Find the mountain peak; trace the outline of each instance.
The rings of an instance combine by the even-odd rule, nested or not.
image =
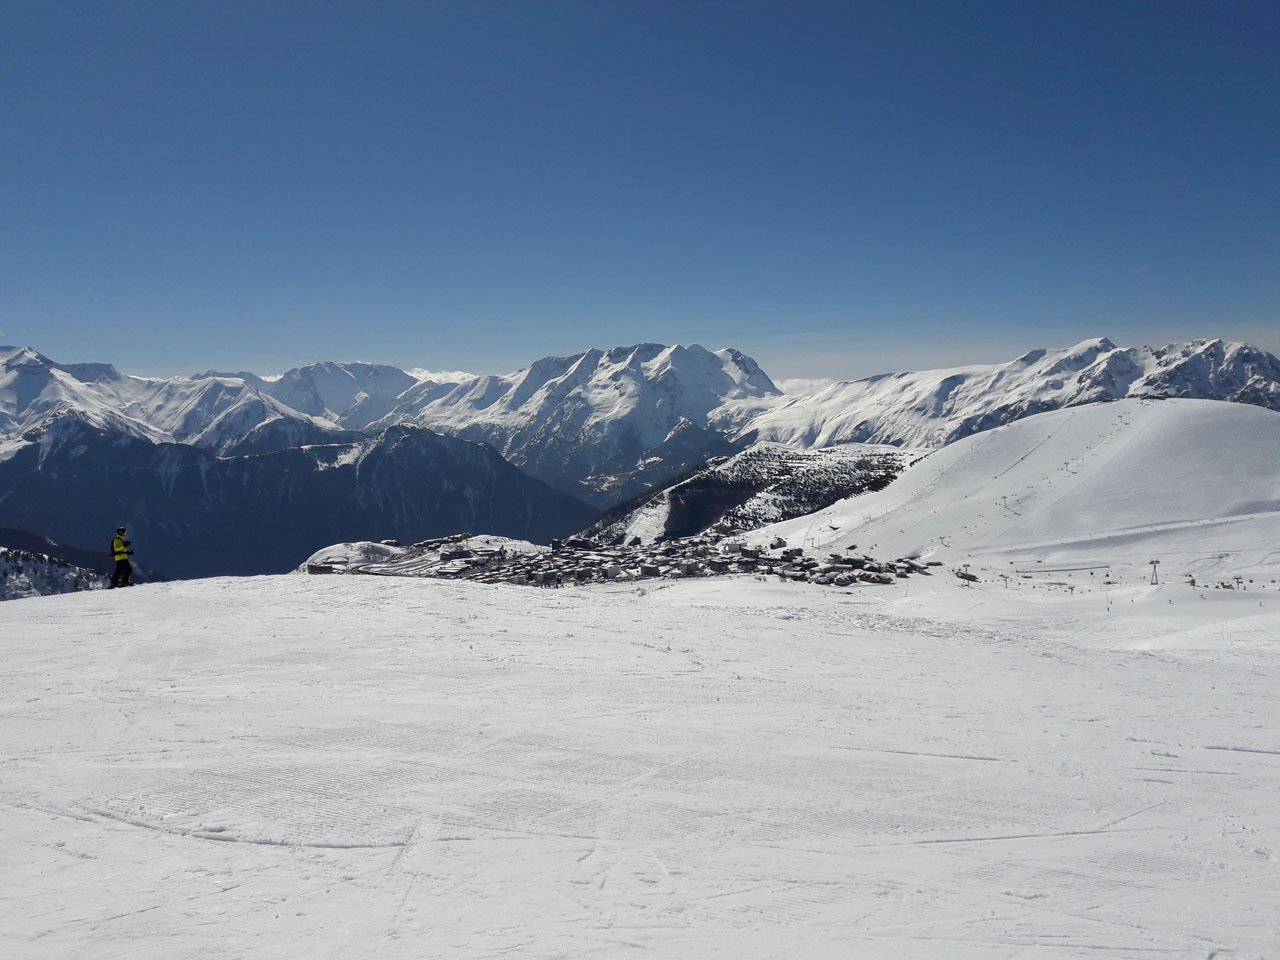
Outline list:
[[[1097,337],[1084,340],[1078,343],[1068,351],[1072,355],[1083,355],[1089,353],[1097,353],[1108,352],[1117,349],[1116,344],[1106,337]]]

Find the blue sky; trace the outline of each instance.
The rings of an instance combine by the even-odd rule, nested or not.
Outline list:
[[[128,372],[187,373],[210,367],[275,371],[317,359],[365,359],[438,369],[507,371],[543,355],[646,341],[738,345],[778,377],[839,376],[1012,358],[1027,349],[1105,335],[1125,344],[1217,335],[1280,351],[1280,10],[1275,0],[996,2],[469,0],[454,2],[5,2],[0,17],[0,342],[28,344],[60,360],[110,360]]]

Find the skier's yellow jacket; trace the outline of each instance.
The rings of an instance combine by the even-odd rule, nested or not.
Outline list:
[[[118,561],[127,559],[128,553],[125,543],[124,537],[120,535],[116,535],[113,539],[112,544],[112,550],[114,559]]]

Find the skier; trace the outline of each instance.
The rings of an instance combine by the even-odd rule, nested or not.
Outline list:
[[[125,539],[126,529],[123,525],[116,529],[116,534],[112,541],[111,554],[117,563],[108,589],[112,588],[132,586],[131,580],[132,566],[128,559],[134,552],[130,547],[131,540]]]

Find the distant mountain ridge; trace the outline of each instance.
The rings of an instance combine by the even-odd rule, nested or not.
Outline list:
[[[809,447],[851,442],[864,442],[938,448],[961,438],[1038,413],[1095,402],[1143,396],[1232,401],[1280,410],[1280,359],[1251,345],[1207,339],[1155,348],[1121,348],[1103,337],[1063,349],[1035,349],[1008,363],[890,374],[831,385],[809,396],[791,397],[765,408],[740,407],[721,411],[720,424],[734,440],[767,440]]]
[[[714,457],[732,456],[758,440],[808,449],[859,441],[929,449],[1036,413],[1136,395],[1222,400],[1280,409],[1280,359],[1253,346],[1214,339],[1125,349],[1101,337],[1066,348],[1033,350],[1007,363],[889,374],[830,385],[806,395],[784,395],[754,360],[737,350],[645,343],[542,359],[502,376],[433,375],[423,379],[386,364],[322,362],[299,367],[273,378],[244,373],[162,379],[127,376],[105,363],[58,364],[28,348],[0,347],[0,461],[63,418],[155,444],[176,443],[203,449],[218,457],[267,454],[304,446],[357,443],[402,423],[489,445],[520,469],[550,486],[603,510],[666,483]]]
[[[51,423],[36,439],[0,450],[0,525],[37,531],[62,543],[86,545],[103,539],[117,523],[127,523],[140,561],[170,577],[286,572],[316,549],[329,543],[362,538],[417,540],[467,530],[498,533],[543,542],[589,522],[594,510],[520,472],[488,447],[403,424],[355,442],[300,446],[248,456],[220,457],[196,446],[125,435],[71,415]]]
[[[115,564],[105,547],[95,551],[70,546],[56,542],[45,536],[9,527],[0,527],[0,547],[45,555],[55,560],[103,574],[108,575],[114,570]]]
[[[0,347],[0,438],[40,432],[67,415],[98,428],[149,441],[183,443],[226,455],[281,449],[302,444],[351,441],[361,435],[331,421],[293,409],[242,378],[209,377],[156,379],[122,375],[110,364],[59,364],[28,348]]]
[[[764,401],[782,394],[753,360],[737,350],[647,343],[608,350],[590,349],[570,357],[546,357],[511,375],[422,380],[390,365],[324,362],[306,365],[271,380],[246,372],[227,374],[211,371],[188,378],[157,379],[125,376],[106,364],[61,365],[28,348],[0,347],[0,439],[42,430],[57,418],[69,415],[100,428],[156,442],[176,442],[202,447],[222,456],[269,452],[302,445],[350,442],[397,424],[413,424],[455,437],[487,443],[515,465],[556,488],[605,507],[706,460],[735,450],[720,431],[707,429],[712,412],[728,401]]]

